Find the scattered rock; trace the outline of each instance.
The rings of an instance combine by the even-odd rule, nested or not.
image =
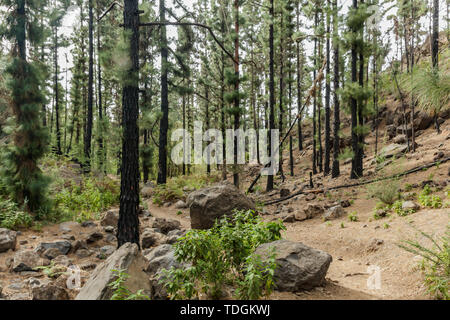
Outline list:
[[[321,206],[315,203],[309,203],[304,211],[308,219],[314,218],[316,216],[320,215],[324,213],[324,208]]]
[[[91,256],[92,254],[92,252],[90,250],[86,249],[78,249],[76,252],[77,257],[81,258],[85,258]]]
[[[117,226],[119,219],[119,209],[113,209],[115,210],[111,210],[107,211],[100,222],[101,226],[110,226],[117,227]]]
[[[81,226],[85,228],[90,228],[95,227],[97,226],[95,222],[91,221],[85,221],[81,223]]]
[[[299,221],[303,221],[308,219],[308,217],[304,211],[297,211],[294,215],[296,220]]]
[[[437,161],[443,158],[444,158],[445,155],[444,152],[440,151],[439,152],[438,151],[434,157],[433,161]]]
[[[107,234],[105,240],[107,241],[105,242],[112,243],[113,243],[117,241],[117,239],[115,235],[111,234]]]
[[[97,257],[101,258],[99,259],[104,259],[108,257],[114,253],[116,249],[115,247],[110,245],[107,245],[100,248],[100,252]]]
[[[282,221],[286,223],[292,223],[296,221],[295,214],[291,213],[289,213],[282,216]]]
[[[412,201],[404,201],[402,204],[402,210],[406,210],[404,211],[410,210],[414,211],[414,212],[420,209],[420,206],[416,203]]]
[[[147,275],[143,270],[147,267],[147,262],[140,252],[136,244],[126,243],[118,249],[102,263],[98,265],[78,294],[75,299],[78,300],[109,300],[113,294],[113,290],[108,285],[118,276],[111,270],[124,270],[130,277],[122,284],[132,292],[136,292],[142,289],[144,294],[150,295],[151,289],[150,283]]]
[[[406,135],[402,134],[401,135],[397,135],[393,140],[394,143],[399,144],[403,144],[407,142],[407,138]]]
[[[380,155],[384,156],[386,158],[391,158],[402,154],[407,150],[408,146],[405,144],[398,144],[394,143],[385,147],[380,151]]]
[[[0,253],[5,252],[11,249],[15,251],[17,238],[17,233],[14,231],[4,228],[0,228]]]
[[[72,251],[75,252],[76,252],[80,249],[88,249],[88,248],[87,244],[85,240],[77,240],[73,243],[72,247]]]
[[[261,255],[264,261],[271,253],[273,248],[275,249],[276,261],[277,266],[275,270],[274,279],[276,289],[282,291],[297,292],[301,290],[308,290],[323,284],[325,279],[326,274],[332,259],[331,255],[325,252],[311,248],[299,242],[295,242],[284,240],[278,240],[273,242],[262,244],[256,249],[255,254]]]
[[[181,200],[177,201],[175,204],[175,208],[178,209],[182,209],[187,208],[187,206],[185,202]]]
[[[215,221],[225,215],[230,216],[233,214],[233,210],[254,210],[255,208],[253,201],[246,196],[233,185],[228,183],[224,183],[194,191],[187,197],[187,203],[190,209],[191,227],[194,229],[207,229],[212,227]]]
[[[12,269],[14,272],[31,271],[35,268],[39,266],[47,265],[49,264],[48,260],[42,259],[37,252],[30,250],[23,250],[17,252],[14,256],[12,264]]]
[[[44,284],[40,286],[37,286],[32,289],[32,300],[70,300],[69,296],[67,292],[64,288],[55,285],[51,283],[47,283],[49,284]]]
[[[71,265],[72,263],[72,261],[65,255],[59,255],[52,260],[55,265],[59,265],[67,267]]]
[[[43,242],[38,245],[38,247],[36,247],[35,252],[36,252],[40,254],[44,254],[48,249],[53,248],[58,249],[61,255],[62,254],[68,254],[72,247],[70,242],[66,240],[57,240],[59,241],[51,242]]]
[[[141,236],[141,246],[144,250],[145,249],[156,246],[162,243],[166,240],[166,236],[163,234],[155,231],[151,229],[147,228],[148,229],[145,229]]]
[[[103,238],[103,234],[99,232],[94,232],[90,234],[86,240],[87,243],[93,243]]]
[[[50,248],[44,251],[43,255],[50,260],[52,260],[58,256],[61,256],[62,254],[60,250],[56,248]]]
[[[350,207],[351,205],[350,201],[348,200],[341,200],[340,203],[340,205],[344,208]]]
[[[163,234],[167,234],[168,232],[174,230],[179,229],[181,228],[181,224],[178,220],[170,219],[159,218],[155,218],[155,220],[152,225],[153,228],[157,228],[160,229]]]
[[[104,226],[104,231],[107,233],[114,233],[115,229],[113,226],[106,226],[105,228]]]
[[[325,212],[323,217],[325,221],[326,221],[338,218],[345,214],[345,211],[341,205],[337,205],[330,208]]]
[[[163,279],[160,271],[163,269],[170,269],[171,267],[178,268],[183,266],[176,260],[173,247],[169,244],[163,244],[153,249],[149,254],[144,257],[149,261],[145,270],[150,276],[152,287],[152,299],[167,299],[167,293],[163,285],[158,282]]]

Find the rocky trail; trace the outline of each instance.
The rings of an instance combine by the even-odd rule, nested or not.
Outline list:
[[[450,209],[446,205],[439,209],[420,208],[416,213],[405,216],[391,215],[378,220],[374,218],[375,199],[369,198],[367,186],[344,188],[323,193],[299,194],[285,201],[262,207],[260,202],[282,198],[309,187],[308,174],[311,148],[307,147],[305,151],[296,152],[296,176],[288,176],[285,182],[278,181],[277,189],[269,193],[257,191],[249,196],[255,201],[263,220],[283,219],[287,230],[282,233],[284,239],[300,243],[327,253],[333,258],[327,271],[324,284],[311,289],[294,292],[274,291],[269,299],[431,299],[422,282],[423,276],[418,267],[421,258],[402,249],[398,245],[402,240],[411,239],[427,242],[418,230],[438,236],[445,233],[449,220]],[[143,255],[147,260],[142,260],[134,247],[116,250],[117,242],[115,235],[119,209],[111,209],[104,213],[100,221],[68,222],[45,226],[40,230],[27,229],[16,232],[0,229],[0,299],[67,299],[84,298],[99,298],[107,296],[108,290],[99,291],[92,283],[92,278],[103,281],[103,288],[115,276],[105,270],[115,264],[135,272],[135,281],[129,285],[136,289],[148,287],[154,297],[163,296],[163,290],[150,278],[150,286],[148,274],[155,275],[165,266],[176,265],[170,245],[191,228],[192,213],[184,201],[165,203],[161,206],[153,204],[152,198],[143,196],[147,209],[141,208],[140,221]],[[449,156],[450,144],[450,129],[444,120],[441,134],[437,135],[431,127],[416,139],[418,146],[416,152],[401,156],[405,146],[384,141],[385,162],[378,163],[370,149],[365,158],[366,180],[399,173]],[[399,178],[403,194],[406,185],[410,186],[409,193],[420,193],[424,184],[431,184],[443,200],[447,199],[450,166],[448,162]],[[346,162],[341,167],[341,177],[337,179],[315,175],[313,181],[316,188],[327,188],[352,182],[349,177],[350,164]],[[217,207],[237,206],[238,200],[244,208],[247,201],[239,200],[239,196],[224,192],[228,196],[217,202]],[[69,266],[76,266],[80,271],[81,288],[67,288],[71,275]],[[260,167],[247,167],[244,187],[249,185]],[[380,287],[372,287],[370,281],[379,270]],[[370,135],[366,141],[372,146],[374,136]],[[186,192],[187,202],[195,193]],[[381,183],[388,184],[393,180],[387,180]],[[222,192],[220,188],[211,194]],[[107,258],[113,255],[112,262]]]

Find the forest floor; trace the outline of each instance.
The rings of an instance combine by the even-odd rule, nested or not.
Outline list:
[[[417,240],[424,244],[429,245],[417,230],[440,236],[445,233],[449,220],[450,209],[445,206],[440,209],[422,209],[413,214],[402,217],[395,214],[377,220],[372,217],[377,200],[368,198],[368,190],[366,186],[330,191],[327,195],[319,194],[313,199],[307,200],[305,196],[301,195],[275,205],[266,206],[262,218],[267,221],[279,218],[286,212],[295,212],[304,208],[309,203],[318,203],[324,206],[330,206],[338,200],[347,200],[352,204],[345,209],[346,215],[325,223],[321,217],[290,223],[285,223],[287,230],[283,232],[283,237],[289,240],[301,242],[314,248],[328,252],[333,258],[326,277],[326,284],[313,290],[296,293],[275,292],[268,298],[277,299],[431,299],[423,284],[423,276],[418,267],[421,258],[396,246],[400,241],[408,239]],[[398,173],[423,164],[433,162],[438,152],[443,152],[448,158],[450,147],[450,119],[442,124],[442,133],[438,135],[433,128],[426,129],[416,140],[419,146],[416,151],[386,164],[383,170],[376,172],[373,154],[373,132],[366,140],[369,146],[364,163],[365,172],[370,174],[363,179],[371,179]],[[32,249],[42,242],[48,242],[63,238],[72,240],[83,238],[94,232],[104,232],[97,220],[89,227],[69,223],[44,226],[38,231],[30,229],[22,230],[18,235],[16,251],[22,249]],[[304,152],[295,151],[295,177],[290,177],[287,164],[283,167],[287,180],[282,183],[277,176],[277,189],[269,193],[261,192],[252,195],[257,202],[280,198],[279,189],[288,188],[292,192],[297,191],[309,181],[309,171],[312,149],[308,146]],[[5,266],[15,253],[10,251],[0,255],[0,284],[3,288],[3,294],[10,299],[30,299],[30,292],[27,283],[30,279],[45,277],[42,272],[28,272],[16,273],[8,272]],[[174,219],[180,221],[184,229],[190,229],[189,209],[176,209],[173,204],[155,205],[151,199],[145,199],[152,217],[141,217],[141,230],[151,226],[153,219],[157,217]],[[450,161],[404,177],[399,181],[403,189],[408,184],[420,184],[425,181],[432,180],[436,183],[442,185],[449,183]],[[84,257],[71,253],[67,257],[82,269],[82,282],[86,281],[91,271],[103,260],[95,254],[102,246],[116,246],[116,241],[107,235],[89,246],[92,254]],[[319,173],[313,177],[314,184],[328,187],[354,182],[349,179],[350,163],[341,164],[341,176],[337,179],[326,177]],[[369,289],[367,282],[370,275],[368,266],[378,266],[381,271],[381,287],[377,289]],[[254,168],[246,167],[243,176],[243,187],[247,187],[255,176]],[[446,188],[442,187],[435,193],[447,202]],[[357,221],[350,221],[347,215],[354,212],[357,216]],[[420,186],[410,191],[418,193],[422,190]],[[284,153],[284,164],[288,162],[287,152]],[[260,181],[261,190],[265,184],[264,179]],[[380,141],[383,146],[393,143]],[[75,291],[69,293],[74,299]],[[382,183],[389,184],[391,179]]]

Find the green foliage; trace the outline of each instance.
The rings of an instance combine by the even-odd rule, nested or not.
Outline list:
[[[33,217],[29,214],[23,211],[18,208],[17,204],[9,199],[5,199],[0,196],[0,227],[3,228],[11,229],[15,230],[21,227],[30,227],[33,223]]]
[[[281,239],[281,230],[286,230],[282,222],[264,222],[251,211],[243,212],[238,210],[232,218],[225,217],[215,223],[214,228],[207,230],[191,230],[175,244],[175,254],[178,260],[190,266],[178,269],[165,270],[161,282],[165,284],[167,291],[172,299],[186,298],[190,299],[202,292],[218,299],[223,293],[223,288],[226,283],[231,284],[238,282],[237,296],[242,298],[247,297],[258,298],[264,293],[269,293],[272,287],[272,279],[274,267],[273,258],[264,263],[257,257],[253,255],[255,248],[261,244]]]
[[[60,192],[56,193],[54,197],[56,215],[57,219],[68,220],[75,220],[80,222],[94,218],[98,218],[100,213],[110,207],[119,203],[120,188],[119,183],[107,177],[98,178],[90,177],[82,181],[80,185],[72,183],[67,187],[63,188]]]
[[[397,180],[390,180],[388,183],[384,182],[380,182],[372,184],[367,187],[368,195],[372,198],[376,198],[385,204],[390,205],[394,204],[395,201],[399,199],[400,194],[399,189],[400,191],[400,186]]]
[[[130,277],[124,270],[112,270],[116,277],[112,282],[107,285],[113,290],[113,294],[109,300],[151,300],[147,295],[143,294],[143,290],[139,290],[135,293],[132,293],[125,285],[126,280]]]
[[[201,188],[209,184],[219,181],[219,176],[213,175],[192,175],[188,176],[181,176],[168,179],[167,183],[163,185],[157,185],[154,189],[153,196],[152,194],[153,203],[161,206],[163,203],[178,200],[180,199],[185,200],[185,193],[183,189],[186,188],[190,190],[196,190]]]
[[[450,300],[449,285],[450,287],[450,225],[448,225],[447,230],[444,236],[436,239],[431,235],[424,232],[420,231],[421,235],[431,242],[432,247],[430,248],[414,240],[405,240],[400,244],[398,246],[409,252],[422,257],[423,259],[420,266],[425,276],[424,282],[428,289],[429,293],[433,295],[438,299]]]
[[[419,203],[423,206],[436,209],[442,207],[443,203],[442,204],[442,199],[438,196],[437,195],[433,195],[432,192],[431,187],[427,184],[426,184],[423,189],[418,198]]]
[[[356,211],[352,211],[354,212],[351,212],[348,216],[349,221],[353,222],[357,222],[358,220],[358,219]]]
[[[399,200],[395,202],[394,203],[391,208],[392,208],[392,210],[400,216],[405,216],[411,214],[415,212],[415,210],[413,209],[404,210],[402,207],[403,203],[403,201]]]

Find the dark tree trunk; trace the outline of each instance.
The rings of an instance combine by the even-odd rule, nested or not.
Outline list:
[[[236,96],[234,100],[234,109],[235,107],[234,116],[234,129],[236,133],[239,128],[240,120],[240,111],[239,82],[239,0],[234,0],[235,20],[235,39],[234,44],[235,50],[234,55],[235,61],[234,66],[235,78],[235,84],[234,88]],[[235,169],[233,175],[233,179],[234,185],[239,188],[240,181],[239,183],[238,160],[238,137],[236,134],[234,137],[234,161]]]
[[[89,57],[88,74],[88,95],[87,106],[86,123],[86,127],[84,141],[84,148],[85,164],[84,169],[89,172],[90,168],[91,144],[92,133],[93,115],[93,0],[89,0],[89,44],[88,53]]]
[[[139,238],[139,221],[138,217],[139,197],[139,139],[138,118],[139,110],[138,103],[139,55],[139,25],[138,4],[138,0],[125,0],[124,5],[124,30],[130,32],[129,45],[129,51],[131,62],[130,68],[128,71],[128,80],[123,87],[123,110],[122,114],[123,130],[122,153],[121,180],[120,207],[117,237],[119,247],[128,242],[135,243],[140,247]]]
[[[98,23],[97,30],[97,50],[98,68],[97,73],[98,71],[98,110],[99,120],[98,118],[99,123],[98,128],[99,128],[98,133],[98,140],[99,148],[98,152],[99,156],[99,163],[100,169],[106,172],[106,170],[104,167],[105,156],[103,148],[103,131],[104,127],[103,122],[103,114],[102,110],[103,106],[102,95],[102,80],[101,71],[100,54],[101,50],[100,37],[101,30],[100,23]],[[99,8],[97,8],[98,12],[97,13],[97,18],[99,15]]]
[[[303,144],[302,123],[302,116],[301,112],[302,104],[302,70],[303,64],[300,55],[300,42],[297,42],[297,97],[297,101],[298,123],[298,147],[301,152],[303,149]],[[300,2],[297,2],[297,31],[299,31],[300,27],[299,16],[300,18]]]
[[[351,117],[351,133],[352,147],[354,155],[352,159],[351,174],[350,179],[357,179],[359,176],[358,169],[358,163],[357,159],[359,146],[358,143],[359,143],[358,138],[357,131],[358,120],[357,122],[358,112],[357,101],[353,95],[350,99]],[[357,80],[357,57],[356,44],[353,42],[351,46],[351,73],[352,83],[356,84]],[[357,9],[357,0],[353,0],[353,8]],[[355,35],[357,31],[353,29],[352,31]]]
[[[338,156],[339,158],[339,146],[340,114],[340,104],[338,95],[339,83],[339,44],[337,40],[338,32],[338,23],[337,19],[338,15],[338,8],[337,1],[339,0],[334,0],[333,7],[334,12],[333,15],[333,25],[334,23],[333,31],[335,39],[333,40],[334,52],[334,124],[333,137],[334,135],[333,144],[333,157],[332,174],[332,178],[337,178],[340,174],[340,170]]]
[[[160,34],[161,54],[161,108],[162,116],[160,122],[159,149],[159,161],[157,183],[160,184],[165,184],[167,180],[167,145],[168,123],[168,115],[169,111],[168,98],[168,54],[166,30],[166,26],[161,26]],[[165,22],[165,0],[160,0],[160,21]]]
[[[55,106],[54,108],[55,110],[56,136],[57,142],[57,154],[60,155],[62,154],[61,149],[61,134],[59,110],[59,101],[60,97],[59,96],[58,73],[58,37],[57,28],[55,25],[54,30],[54,90],[55,98],[54,96]]]
[[[326,15],[327,28],[326,51],[326,57],[327,61],[326,68],[326,81],[325,104],[325,151],[324,172],[325,177],[330,173],[330,148],[331,150],[330,141],[330,90],[331,92],[330,83],[330,15],[328,12]]]
[[[274,88],[274,24],[274,0],[270,0],[270,20],[271,18],[269,29],[269,130],[268,139],[269,157],[272,157],[272,146],[275,141],[272,141],[270,134],[270,130],[275,129],[274,108],[275,103]],[[273,190],[274,184],[273,174],[269,173],[267,177],[267,182],[266,191],[270,191]]]

